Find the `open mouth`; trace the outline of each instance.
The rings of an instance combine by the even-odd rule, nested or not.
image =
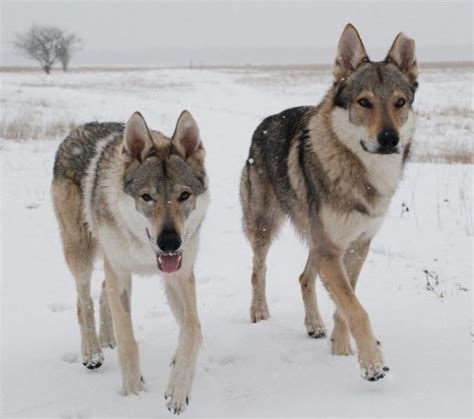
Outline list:
[[[161,254],[157,256],[158,266],[161,272],[168,273],[174,273],[178,271],[181,267],[182,261],[182,255],[179,253],[170,253],[166,254]]]

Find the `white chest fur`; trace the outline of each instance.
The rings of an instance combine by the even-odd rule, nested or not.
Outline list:
[[[123,271],[138,273],[143,275],[158,274],[157,261],[156,257],[148,241],[143,240],[139,240],[135,237],[131,238],[127,232],[121,231],[107,224],[102,224],[98,230],[98,236],[101,247],[104,253],[114,266],[120,266]]]
[[[350,243],[361,238],[371,239],[376,233],[380,227],[384,219],[384,215],[373,217],[375,216],[366,215],[356,211],[353,211],[349,213],[337,211],[325,205],[321,209],[320,215],[324,230],[334,244],[343,249],[348,247]]]

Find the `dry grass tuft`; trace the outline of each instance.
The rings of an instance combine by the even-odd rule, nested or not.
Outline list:
[[[453,148],[455,149],[447,150],[438,149],[436,150],[426,150],[421,153],[414,153],[410,158],[410,162],[431,163],[460,164],[474,164],[474,154],[471,150]]]
[[[5,117],[0,123],[0,138],[11,140],[45,139],[57,139],[66,136],[76,125],[76,123],[72,121],[64,121],[58,120],[46,122],[39,120],[29,113],[24,112],[18,114],[15,118],[8,120]]]

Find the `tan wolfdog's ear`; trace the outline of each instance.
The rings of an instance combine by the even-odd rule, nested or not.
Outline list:
[[[394,63],[406,74],[412,82],[416,81],[418,74],[418,67],[415,52],[415,41],[402,33],[399,33],[395,39],[389,51],[385,61]]]
[[[146,157],[153,145],[150,133],[146,123],[140,112],[135,111],[129,119],[125,127],[122,152],[122,158],[127,162],[131,162],[135,160],[142,162]]]
[[[200,159],[204,158],[204,150],[200,138],[199,129],[196,122],[189,111],[184,110],[179,117],[177,123],[172,139],[172,141],[178,152],[186,159],[190,157]]]
[[[354,26],[350,23],[345,26],[338,44],[337,54],[333,68],[333,73],[337,81],[346,78],[363,62],[369,60],[364,46],[358,32]]]

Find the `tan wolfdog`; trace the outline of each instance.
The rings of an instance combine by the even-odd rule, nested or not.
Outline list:
[[[363,378],[373,381],[383,378],[387,371],[380,348],[372,330],[368,315],[355,295],[356,283],[369,249],[370,242],[383,222],[391,199],[400,180],[414,130],[414,116],[412,106],[417,85],[417,66],[414,41],[400,33],[395,39],[385,60],[381,62],[370,61],[357,31],[350,23],[345,28],[340,39],[333,69],[335,82],[318,106],[293,108],[267,118],[260,124],[254,133],[248,159],[241,178],[241,197],[244,229],[253,249],[251,321],[256,322],[269,318],[265,292],[266,258],[270,246],[286,214],[309,246],[309,254],[305,269],[299,278],[305,309],[305,324],[308,335],[316,338],[325,336],[326,330],[317,307],[314,278],[319,275],[337,306],[334,316],[335,324],[331,339],[333,355],[351,355],[350,334],[354,337]]]
[[[115,123],[91,123],[75,130],[61,143],[56,156],[52,189],[54,207],[59,224],[66,261],[75,280],[78,295],[77,312],[81,332],[83,364],[91,370],[100,367],[104,359],[101,347],[114,347],[116,335],[118,346],[118,358],[122,373],[124,394],[138,394],[143,388],[143,379],[140,371],[138,347],[134,336],[131,317],[131,285],[132,273],[148,275],[161,271],[170,306],[180,327],[179,342],[173,359],[170,380],[165,395],[168,401],[168,409],[176,413],[182,412],[188,403],[201,339],[201,331],[197,311],[193,267],[197,252],[199,231],[208,203],[207,179],[204,164],[204,152],[197,125],[190,113],[184,111],[179,118],[172,139],[159,132],[149,130],[143,117],[137,112],[133,114],[126,125]],[[100,302],[100,334],[96,334],[93,305],[90,293],[90,283],[94,260],[97,254],[103,255],[105,276]]]

